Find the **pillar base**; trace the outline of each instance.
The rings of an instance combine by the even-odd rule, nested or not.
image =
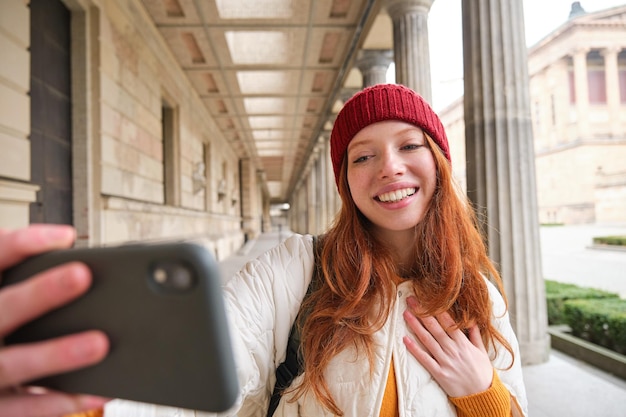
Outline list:
[[[542,339],[529,342],[520,343],[521,360],[523,366],[540,364],[548,361],[551,348],[550,339],[550,335],[546,333]]]

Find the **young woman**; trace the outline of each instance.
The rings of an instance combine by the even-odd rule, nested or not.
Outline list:
[[[527,409],[517,341],[509,322],[500,277],[487,255],[470,205],[453,184],[447,138],[440,120],[427,103],[413,91],[400,85],[375,85],[352,96],[338,115],[331,136],[331,156],[342,208],[333,225],[321,239],[318,260],[322,270],[311,294],[305,297],[315,267],[311,237],[295,235],[249,264],[225,286],[242,392],[241,400],[231,414],[262,416],[274,384],[276,367],[284,360],[289,332],[299,311],[308,311],[301,330],[304,371],[283,394],[274,416],[507,416]]]
[[[419,95],[404,86],[383,84],[364,89],[349,100],[338,115],[331,136],[331,158],[342,207],[332,227],[317,242],[316,257],[311,236],[295,235],[247,265],[224,286],[241,394],[228,415],[264,416],[276,379],[276,368],[284,361],[290,330],[300,311],[307,311],[302,326],[302,351],[304,370],[285,391],[273,416],[496,416],[524,415],[528,409],[517,341],[509,322],[500,277],[488,257],[470,205],[453,184],[447,137],[439,118]],[[112,401],[104,410],[105,417],[126,416],[131,406],[122,401]],[[320,266],[310,294],[306,293],[311,283],[316,263]]]

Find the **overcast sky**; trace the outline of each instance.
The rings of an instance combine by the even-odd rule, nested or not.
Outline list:
[[[461,0],[435,0],[430,11],[428,24],[429,28],[430,55],[431,61],[431,75],[433,86],[433,106],[438,112],[463,94],[462,30],[461,15]],[[567,20],[572,4],[572,0],[523,0],[527,45],[531,46],[562,24]],[[581,0],[581,4],[587,12],[592,12],[626,4],[626,0]]]

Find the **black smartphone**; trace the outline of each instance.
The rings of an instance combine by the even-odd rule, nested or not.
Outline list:
[[[90,367],[33,381],[32,384],[69,392],[90,394],[211,412],[225,411],[233,405],[239,392],[225,311],[218,265],[210,252],[195,243],[172,243],[127,245],[111,247],[72,249],[48,252],[31,258],[2,273],[1,285],[13,285],[51,267],[71,261],[84,262],[93,274],[93,284],[84,296],[25,325],[6,337],[5,344],[29,343],[92,329],[104,330],[110,340],[110,353],[101,363]]]

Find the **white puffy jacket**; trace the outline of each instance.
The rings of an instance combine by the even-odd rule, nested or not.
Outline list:
[[[311,280],[314,261],[311,236],[293,235],[280,245],[251,261],[225,285],[226,308],[229,317],[241,394],[234,407],[221,415],[265,417],[268,402],[274,386],[276,368],[284,360],[289,333]],[[326,378],[334,399],[346,417],[379,416],[392,355],[394,359],[400,416],[456,416],[455,408],[449,401],[446,394],[429,374],[407,350],[402,341],[403,336],[411,333],[401,315],[406,307],[406,298],[412,293],[411,284],[407,282],[398,285],[396,301],[391,315],[381,330],[376,333],[375,366],[371,377],[367,358],[363,354],[358,358],[353,350],[345,350],[333,359],[327,370]],[[489,283],[489,289],[493,304],[495,326],[510,343],[515,353],[515,364],[506,371],[511,359],[505,349],[500,349],[493,364],[503,382],[527,415],[527,404],[517,341],[504,310],[504,302],[496,288]],[[332,415],[309,393],[293,403],[283,397],[274,415],[278,417],[293,416],[319,417]],[[195,413],[199,416],[210,416],[205,413]]]

